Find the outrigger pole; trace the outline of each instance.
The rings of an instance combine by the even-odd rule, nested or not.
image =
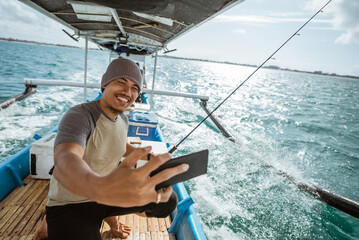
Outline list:
[[[327,190],[311,184],[296,182],[295,178],[282,171],[278,170],[274,167],[270,165],[266,164],[266,167],[275,169],[276,174],[283,176],[292,183],[296,185],[299,189],[304,191],[310,194],[319,200],[352,216],[359,219],[359,203],[352,200],[331,192]],[[205,121],[225,102],[246,82],[260,69],[283,47],[302,29],[317,15],[332,1],[330,0],[308,20],[294,33],[278,48],[259,66],[236,88],[216,107],[199,123],[195,127],[175,146],[168,153],[173,153],[183,141],[189,137],[201,124]]]
[[[12,104],[18,101],[20,101],[33,94],[36,93],[36,85],[26,85],[26,88],[24,92],[13,97],[6,99],[2,101],[0,101],[0,109],[4,109],[8,107]]]

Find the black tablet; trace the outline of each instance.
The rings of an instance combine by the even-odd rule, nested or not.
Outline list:
[[[156,186],[156,190],[161,188],[170,186],[179,182],[181,182],[198,176],[207,173],[208,159],[208,155],[209,151],[207,149],[201,151],[182,156],[172,159],[162,165],[151,173],[150,176],[152,176],[165,169],[177,166],[181,164],[185,163],[189,165],[189,169],[185,172],[175,176],[161,183]]]

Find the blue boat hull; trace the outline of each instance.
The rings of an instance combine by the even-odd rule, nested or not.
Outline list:
[[[177,195],[179,200],[178,211],[172,214],[173,223],[169,231],[175,233],[177,240],[187,240],[198,239],[202,240],[206,238],[194,208],[192,205],[193,201],[190,197],[183,183],[180,183],[172,186]],[[0,201],[4,199],[12,190],[19,186],[23,186],[22,180],[29,175],[29,160],[31,144],[20,151],[0,164]],[[162,134],[159,128],[156,128],[152,141],[159,141],[163,142]],[[36,140],[42,137],[36,134],[34,137]],[[55,129],[44,135],[57,131]]]

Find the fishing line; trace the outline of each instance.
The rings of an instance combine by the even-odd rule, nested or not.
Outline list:
[[[224,103],[241,87],[260,69],[283,47],[295,36],[297,35],[300,30],[304,28],[307,24],[327,6],[332,0],[330,0],[321,8],[309,19],[294,33],[278,48],[260,65],[237,87],[219,104],[199,123],[175,146],[173,147],[172,148],[169,152],[171,154],[176,150],[177,150],[178,146],[192,134],[196,129],[214,113],[220,106]]]

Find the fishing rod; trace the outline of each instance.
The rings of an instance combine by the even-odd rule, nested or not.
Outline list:
[[[297,35],[300,30],[304,28],[307,24],[325,8],[332,0],[330,0],[321,8],[309,19],[294,33],[278,48],[260,65],[237,87],[219,104],[199,123],[176,145],[170,149],[169,153],[171,154],[175,151],[177,150],[178,146],[190,136],[200,125],[204,122],[224,103],[241,87],[260,69],[271,59],[272,59],[275,54],[290,41],[293,37]]]

